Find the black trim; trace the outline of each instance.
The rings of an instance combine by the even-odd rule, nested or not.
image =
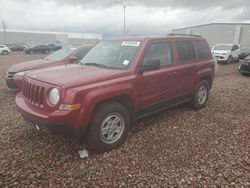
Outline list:
[[[153,114],[159,112],[173,107],[187,102],[191,101],[193,97],[193,94],[191,93],[189,93],[184,95],[176,97],[175,97],[171,99],[146,107],[139,110],[136,115],[136,119],[139,119]]]
[[[57,134],[71,137],[72,138],[76,138],[83,137],[85,134],[87,129],[85,127],[81,128],[76,128],[69,125],[55,124],[48,123],[38,120],[32,116],[27,114],[28,113],[21,112],[21,114],[23,118],[27,123],[29,125],[36,127],[37,124],[39,126],[39,130],[48,134]]]

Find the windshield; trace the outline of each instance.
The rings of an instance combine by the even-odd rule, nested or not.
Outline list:
[[[140,43],[139,41],[100,41],[95,47],[91,49],[87,55],[81,60],[81,64],[86,65],[98,66],[103,68],[124,69],[128,69],[132,62],[139,47]]]
[[[233,45],[216,45],[213,50],[231,50],[232,46]]]
[[[57,51],[53,53],[46,57],[45,58],[45,59],[50,60],[56,60],[54,61],[58,60],[61,60],[68,56],[69,55],[74,51],[77,49],[75,48],[71,48],[67,47],[69,48],[64,48]]]

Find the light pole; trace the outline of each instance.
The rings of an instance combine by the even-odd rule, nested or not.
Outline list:
[[[127,5],[124,3],[120,2],[116,2],[116,3],[121,5],[122,6],[124,10],[123,19],[123,25],[124,23],[123,28],[123,35],[126,36],[126,9]]]
[[[6,35],[6,25],[4,20],[2,20],[3,29],[4,33],[4,43],[7,44]]]

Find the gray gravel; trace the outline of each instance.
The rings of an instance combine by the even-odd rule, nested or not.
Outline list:
[[[90,157],[86,159],[80,159],[78,152],[84,145],[83,141],[72,140],[58,136],[41,133],[26,124],[21,118],[15,107],[14,96],[5,86],[4,73],[14,63],[42,57],[42,55],[25,55],[21,53],[13,53],[8,56],[0,56],[0,135],[0,187],[132,187],[250,187],[250,83],[250,77],[242,76],[237,71],[238,64],[226,65],[220,65],[210,96],[208,106],[200,111],[195,111],[185,105],[180,106],[143,119],[133,125],[126,142],[123,146],[115,150],[101,154],[90,153]]]

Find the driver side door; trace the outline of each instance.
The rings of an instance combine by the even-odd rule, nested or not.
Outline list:
[[[139,105],[141,109],[160,104],[170,99],[174,96],[175,85],[175,81],[177,76],[177,72],[175,71],[174,60],[172,50],[172,43],[173,42],[169,41],[159,42],[154,42],[149,44],[145,54],[142,61],[142,66],[146,60],[153,59],[160,60],[160,65],[161,65],[159,70],[151,70],[145,71],[138,76],[137,91],[138,95],[138,99]]]

